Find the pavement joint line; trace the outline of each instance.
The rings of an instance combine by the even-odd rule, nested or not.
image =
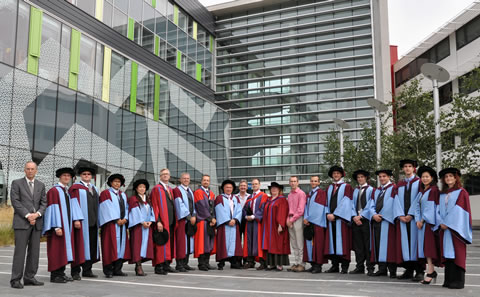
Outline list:
[[[111,283],[115,283],[125,285],[143,286],[158,287],[170,288],[177,289],[196,290],[209,291],[226,292],[239,293],[258,294],[279,295],[309,296],[321,296],[344,297],[367,297],[369,296],[353,295],[334,294],[320,293],[296,292],[278,292],[272,291],[250,290],[245,290],[222,288],[198,287],[187,286],[169,285],[146,283],[140,283],[128,281],[103,280],[99,279],[94,280],[92,279],[82,279],[82,281],[94,282]],[[42,277],[50,277],[45,275],[36,275]],[[10,274],[5,272],[0,272],[0,274]]]

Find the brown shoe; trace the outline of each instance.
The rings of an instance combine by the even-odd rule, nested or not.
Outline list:
[[[260,266],[255,269],[259,271],[261,270],[265,270],[266,268],[267,267],[263,264],[260,265]]]
[[[292,271],[296,272],[303,272],[305,271],[305,267],[304,266],[299,264],[295,269],[295,270]]]
[[[298,266],[298,264],[295,264],[293,265],[289,268],[287,270],[288,272],[292,272],[296,271],[296,270]]]

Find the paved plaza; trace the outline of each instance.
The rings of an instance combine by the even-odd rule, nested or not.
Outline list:
[[[135,277],[133,265],[125,265],[124,270],[129,276],[110,279],[103,278],[100,262],[95,265],[94,272],[100,276],[96,279],[86,279],[65,284],[53,284],[49,282],[49,274],[47,270],[46,245],[42,244],[39,270],[37,278],[45,283],[45,287],[26,287],[22,290],[11,289],[9,284],[13,251],[13,247],[0,247],[0,296],[158,296],[273,296],[277,295],[288,296],[389,296],[480,296],[480,231],[474,231],[474,243],[468,247],[466,282],[465,289],[461,290],[452,290],[440,287],[443,282],[443,269],[437,269],[439,276],[436,285],[427,286],[407,281],[391,280],[385,277],[376,278],[358,275],[320,274],[282,272],[247,270],[231,270],[228,263],[225,270],[204,272],[198,270],[187,273],[172,273],[166,276],[154,275],[150,262],[145,264],[144,269],[149,274],[145,277]],[[197,261],[193,259],[190,266],[196,267]],[[330,265],[323,265],[325,270]],[[353,269],[353,263],[349,269]]]

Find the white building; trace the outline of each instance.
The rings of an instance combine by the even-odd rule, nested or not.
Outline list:
[[[463,89],[463,93],[471,93],[472,97],[480,94],[479,90],[468,90],[462,83],[462,78],[467,77],[472,70],[480,65],[480,2],[475,2],[451,20],[434,32],[395,63],[393,68],[395,80],[394,91],[397,95],[409,81],[414,78],[421,79],[420,68],[424,63],[430,62],[438,64],[447,70],[450,74],[450,80],[439,84],[440,103],[442,108],[447,108],[452,99],[452,94],[456,94]],[[466,177],[466,182],[464,186],[470,194],[470,200],[474,225],[480,226],[480,178],[478,177]],[[425,91],[432,90],[432,85],[431,81],[427,79],[423,79],[420,85]],[[459,138],[454,141],[459,143]]]

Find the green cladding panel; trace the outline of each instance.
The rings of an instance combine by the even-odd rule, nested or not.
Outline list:
[[[77,90],[78,86],[78,78],[80,59],[80,43],[81,33],[73,28],[71,32],[70,56],[69,79],[69,88]]]
[[[40,55],[41,43],[42,21],[43,15],[42,11],[32,6],[31,9],[30,21],[29,36],[28,58],[27,71],[32,74],[38,75],[38,68]]]
[[[134,19],[130,18],[128,20],[128,29],[127,36],[130,40],[134,40],[134,29],[135,23]]]
[[[159,117],[160,99],[160,75],[156,74],[155,73],[154,90],[154,119],[155,121],[159,121]]]
[[[177,67],[178,69],[182,69],[182,52],[178,50],[177,51]]]
[[[130,107],[130,111],[132,112],[136,112],[136,101],[137,93],[138,73],[138,64],[134,62],[132,62],[131,71],[131,78]]]
[[[196,77],[197,81],[201,82],[202,80],[202,64],[197,63],[196,66]]]

